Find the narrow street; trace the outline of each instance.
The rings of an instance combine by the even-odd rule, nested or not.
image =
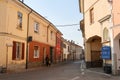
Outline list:
[[[84,75],[80,70],[80,62],[72,62],[68,63],[61,64],[55,65],[50,66],[52,67],[44,67],[35,69],[31,69],[29,70],[16,73],[12,73],[0,74],[0,80],[120,80],[120,77],[116,76],[106,75],[103,73],[101,73],[93,71],[86,69]]]

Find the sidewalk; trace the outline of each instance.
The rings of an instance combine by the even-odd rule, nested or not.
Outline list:
[[[49,66],[43,65],[36,67],[34,67],[26,69],[19,69],[13,70],[9,70],[5,73],[0,73],[0,74],[4,74],[17,73],[30,71],[43,69],[47,69],[52,68],[56,66],[67,64],[71,63],[70,62],[64,61],[65,62],[54,63]]]
[[[95,68],[87,68],[86,70],[86,66],[85,68],[81,68],[81,74],[90,73],[92,73],[102,75],[109,77],[115,76],[120,78],[120,75],[114,75],[105,73],[103,67]],[[83,65],[81,66],[86,65],[81,62],[83,61],[80,61],[80,65]]]
[[[105,72],[101,69],[103,68],[87,68],[89,69],[85,69],[83,73],[81,70],[81,75],[79,77],[83,79],[81,80],[120,80],[120,76],[116,76],[109,74],[103,73]],[[79,80],[81,79],[76,79]]]
[[[91,72],[96,74],[105,75],[103,76],[111,77],[112,75],[113,74],[108,74],[103,71],[103,68],[90,68],[86,70],[89,72]]]

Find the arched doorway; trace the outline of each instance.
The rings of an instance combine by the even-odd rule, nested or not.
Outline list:
[[[103,61],[101,58],[101,49],[102,45],[101,41],[101,37],[97,36],[92,36],[94,37],[90,37],[87,41],[88,44],[89,42],[89,52],[90,56],[89,57],[91,61],[90,62],[90,66],[93,67],[102,67]]]

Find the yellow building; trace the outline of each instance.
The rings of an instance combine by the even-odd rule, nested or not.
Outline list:
[[[27,22],[28,14],[30,11],[31,10],[27,7],[23,5],[23,4],[16,0],[12,1],[13,0],[0,0],[0,12],[1,10],[0,15],[0,57],[1,55],[0,62],[0,66],[7,67],[8,69],[25,68],[26,58],[26,45],[27,29]]]
[[[35,11],[25,4],[18,0],[0,0],[0,39],[0,57],[1,55],[0,62],[0,67],[4,67],[8,69],[8,70],[12,70],[27,69],[29,65],[34,65],[32,66],[39,64],[39,65],[43,63],[44,65],[46,55],[49,55],[50,59],[54,62],[55,53],[56,41],[56,34],[58,30],[53,24],[39,14]]]
[[[56,39],[56,34],[58,30],[57,29],[54,25],[39,14],[35,12],[35,11],[31,9],[31,13],[29,15],[29,24],[28,37],[32,37],[32,41],[28,42],[28,49],[27,53],[28,59],[28,63],[27,65],[28,67],[39,66],[42,64],[45,64],[45,59],[47,55],[48,55],[52,63],[55,62],[54,59],[55,55]]]

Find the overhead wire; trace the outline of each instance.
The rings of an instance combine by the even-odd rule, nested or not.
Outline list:
[[[81,25],[79,24],[68,24],[66,25],[56,25],[56,27],[63,27],[74,26]]]

